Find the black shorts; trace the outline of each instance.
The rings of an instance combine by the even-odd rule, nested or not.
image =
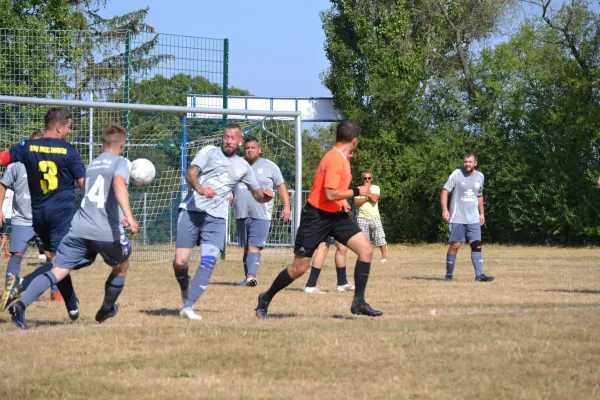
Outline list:
[[[11,218],[6,218],[6,223],[4,223],[0,221],[1,226],[0,229],[0,234],[4,235],[5,234],[11,234]]]
[[[333,213],[320,210],[307,203],[302,210],[299,229],[296,234],[294,253],[299,256],[306,257],[311,257],[321,242],[326,241],[330,235],[336,240],[344,245],[355,235],[362,232],[355,221],[351,219],[348,213],[341,212]]]
[[[66,208],[62,209],[33,210],[33,227],[35,232],[39,237],[42,243],[43,249],[47,251],[56,252],[60,243],[70,230],[71,222],[75,212],[75,208]]]

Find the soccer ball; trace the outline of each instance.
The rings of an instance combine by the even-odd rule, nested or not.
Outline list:
[[[138,158],[132,162],[130,178],[132,183],[137,186],[146,186],[151,184],[155,178],[156,172],[155,168],[153,164],[150,160],[143,158]]]

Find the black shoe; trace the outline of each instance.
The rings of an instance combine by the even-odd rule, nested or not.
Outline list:
[[[13,323],[17,328],[24,329],[28,329],[24,319],[25,312],[25,308],[21,302],[17,301],[8,308],[8,311],[12,318]]]
[[[490,276],[487,276],[483,274],[482,274],[477,277],[476,277],[475,281],[480,282],[490,282],[494,280],[494,277]]]
[[[367,304],[365,300],[358,300],[354,299],[352,303],[351,310],[352,314],[362,315],[366,315],[371,317],[375,317],[380,316],[384,313],[378,310],[374,310],[369,304]]]
[[[0,298],[0,311],[4,311],[10,304],[12,302],[19,297],[21,290],[21,285],[22,279],[18,276],[13,275],[8,279],[5,290]]]
[[[264,319],[268,317],[268,309],[270,302],[271,301],[267,301],[262,297],[266,294],[265,293],[261,293],[258,297],[258,304],[256,309],[256,317],[260,319]]]
[[[105,310],[101,308],[97,313],[95,317],[95,320],[99,323],[101,323],[110,318],[114,317],[118,312],[118,307],[115,303],[110,310],[106,311]]]
[[[446,274],[445,276],[445,280],[448,281],[452,281],[453,279],[453,275]]]
[[[71,321],[75,321],[79,319],[80,315],[79,308],[79,301],[80,300],[76,299],[76,308],[72,309],[68,309],[70,308],[67,306],[68,314]]]

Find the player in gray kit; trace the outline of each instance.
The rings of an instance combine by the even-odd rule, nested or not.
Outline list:
[[[16,326],[23,329],[27,328],[24,318],[26,308],[44,293],[50,286],[66,278],[72,270],[90,266],[95,260],[99,253],[108,265],[113,269],[105,284],[105,295],[103,303],[95,318],[99,324],[118,313],[116,301],[124,286],[131,250],[131,246],[123,228],[128,228],[130,233],[137,233],[138,226],[131,212],[127,187],[129,180],[131,164],[128,160],[122,157],[126,141],[127,133],[120,125],[110,124],[104,128],[104,152],[91,163],[86,172],[85,179],[85,194],[80,207],[73,218],[69,232],[61,241],[56,253],[56,260],[52,270],[35,278],[17,300],[8,309]]]
[[[473,153],[468,153],[463,158],[464,168],[455,170],[449,177],[441,193],[441,199],[442,217],[444,221],[449,222],[450,242],[446,260],[446,280],[452,280],[457,253],[462,244],[468,242],[471,248],[471,257],[475,272],[475,281],[486,282],[494,281],[493,277],[484,275],[481,238],[481,226],[485,223],[483,191],[484,183],[484,174],[474,169],[477,165],[477,156]],[[448,193],[452,193],[450,212],[448,208]]]
[[[245,280],[238,286],[247,286],[252,287],[257,286],[257,275],[260,267],[261,251],[266,245],[271,222],[274,200],[264,203],[260,203],[254,200],[245,183],[241,182],[234,187],[233,198],[234,215],[236,220],[239,246],[244,248],[243,260],[245,275]],[[272,189],[276,188],[283,204],[282,217],[285,223],[289,221],[291,211],[289,197],[285,183],[279,167],[271,161],[261,157],[261,148],[257,138],[246,138],[244,147],[245,159],[251,166],[259,186],[263,189]]]
[[[11,255],[8,261],[5,278],[5,288],[11,276],[20,274],[22,262],[29,243],[33,238],[37,239],[36,234],[32,226],[32,217],[31,198],[27,178],[27,173],[24,164],[18,162],[9,165],[6,170],[0,181],[0,203],[2,203],[4,196],[4,191],[10,187],[12,187],[14,191],[13,211],[11,241],[9,251]],[[51,289],[51,300],[59,302],[64,301],[57,287],[54,284]],[[43,131],[34,131],[29,139],[37,139],[43,136]]]
[[[173,265],[175,276],[179,284],[184,305],[180,312],[181,317],[198,320],[202,318],[194,312],[193,306],[206,289],[208,285],[219,254],[223,247],[225,239],[229,197],[235,185],[241,182],[249,187],[255,200],[264,204],[274,198],[271,190],[263,191],[258,184],[250,165],[235,153],[242,140],[241,128],[236,124],[228,124],[224,129],[221,148],[210,145],[203,148],[196,155],[186,173],[186,181],[191,189],[180,206],[177,228],[175,259]],[[188,263],[192,250],[198,244],[201,249],[201,262],[192,280],[190,280]]]

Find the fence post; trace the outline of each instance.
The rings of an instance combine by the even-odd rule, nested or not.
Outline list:
[[[131,53],[131,31],[128,30],[126,33],[125,48],[125,57],[124,94],[124,103],[130,103],[130,75]],[[123,126],[127,133],[127,140],[126,144],[125,157],[128,157],[129,151],[130,112],[130,111],[126,109],[123,113]]]

